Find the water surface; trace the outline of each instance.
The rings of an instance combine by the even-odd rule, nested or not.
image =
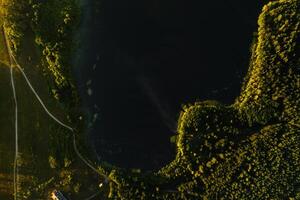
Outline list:
[[[89,133],[91,143],[100,158],[122,167],[134,167],[146,169],[157,169],[173,159],[174,147],[169,140],[176,131],[176,123],[182,104],[194,102],[198,100],[214,99],[227,104],[232,103],[239,93],[242,81],[248,67],[249,51],[253,32],[256,28],[256,19],[264,2],[241,2],[236,0],[215,2],[204,1],[201,5],[174,0],[155,1],[151,0],[139,0],[125,1],[121,0],[107,1],[86,0],[84,8],[84,19],[81,25],[80,49],[76,64],[75,72],[79,90],[83,101],[83,107],[89,114]]]

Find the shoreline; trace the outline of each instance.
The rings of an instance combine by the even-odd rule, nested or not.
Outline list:
[[[73,78],[73,82],[75,86],[78,97],[79,95],[80,102],[77,108],[81,113],[80,120],[83,119],[84,126],[82,132],[81,136],[85,139],[88,149],[92,151],[89,156],[94,157],[98,157],[93,143],[91,130],[89,126],[91,122],[92,117],[91,116],[92,114],[87,106],[86,101],[87,101],[84,94],[85,92],[83,87],[85,84],[82,80],[81,75],[83,63],[87,60],[85,53],[89,46],[91,41],[83,41],[83,39],[90,38],[89,36],[91,33],[89,27],[90,22],[92,13],[92,0],[80,0],[78,1],[81,12],[80,19],[81,19],[77,29],[78,30],[75,34],[73,39],[76,47],[76,49],[73,53],[72,57],[71,62],[72,67],[70,71],[71,75]],[[84,45],[87,43],[89,45]]]

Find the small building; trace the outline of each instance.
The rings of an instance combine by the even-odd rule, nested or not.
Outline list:
[[[51,199],[54,200],[67,200],[67,199],[60,191],[56,190],[54,190],[51,194]]]

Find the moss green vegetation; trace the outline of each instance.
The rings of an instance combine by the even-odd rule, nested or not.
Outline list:
[[[108,199],[190,199],[281,199],[300,199],[300,26],[300,0],[280,0],[271,2],[264,7],[258,21],[259,25],[258,34],[253,43],[252,50],[251,65],[240,95],[233,105],[227,106],[214,102],[200,102],[185,107],[178,120],[178,135],[176,136],[177,152],[176,158],[169,164],[157,172],[146,174],[118,169],[108,170],[112,181],[109,185]]]
[[[8,59],[9,61],[6,50],[4,43],[5,45],[4,37],[2,37],[2,32],[0,32],[1,33],[0,40],[0,64],[1,64],[7,65],[8,63]],[[4,9],[1,9],[0,7],[0,25],[2,28],[3,22],[3,18],[1,16],[5,15],[4,14]]]
[[[64,97],[70,97],[71,88],[73,88],[70,76],[70,62],[71,54],[74,44],[72,41],[74,30],[79,19],[79,8],[76,0],[54,0],[50,1],[30,0],[3,0],[5,13],[10,13],[4,16],[7,32],[12,40],[13,49],[17,55],[19,52],[19,47],[24,40],[24,35],[29,31],[33,31],[36,43],[40,48],[41,53],[43,56],[42,62],[45,67],[44,71],[49,79],[56,84],[54,89],[56,97],[60,97],[63,101]]]
[[[12,48],[20,64],[24,69],[32,84],[51,112],[61,120],[67,123],[76,118],[75,111],[71,109],[74,99],[69,94],[74,94],[70,78],[69,69],[70,52],[72,51],[72,33],[78,17],[78,9],[74,0],[57,1],[7,0],[3,0],[0,9],[0,23],[5,22],[6,29],[11,39]],[[60,126],[46,114],[27,85],[24,79],[18,70],[14,70],[14,78],[16,86],[19,109],[19,149],[21,153],[18,158],[19,178],[18,199],[49,199],[49,193],[54,189],[61,189],[68,197],[82,199],[96,192],[98,187],[98,179],[75,155],[72,144],[72,135]],[[13,199],[13,176],[12,165],[14,157],[14,134],[12,134],[14,117],[9,68],[0,63],[0,110],[1,114],[0,119],[1,130],[0,139],[0,199]],[[8,55],[1,32],[0,41],[0,62],[7,61]],[[52,90],[59,91],[59,101],[53,98]],[[55,63],[48,61],[51,56],[56,59]],[[79,130],[82,123],[74,123]],[[70,113],[70,117],[66,118],[66,113]],[[79,151],[84,152],[81,145]],[[66,98],[62,99],[63,92]],[[47,53],[43,53],[48,47]]]
[[[5,45],[1,45],[4,44],[5,44],[4,38],[2,37],[0,37],[0,45],[1,43],[0,48],[0,63],[6,65],[8,65],[9,61],[6,50]]]
[[[19,107],[19,146],[20,154],[18,158],[19,164],[19,192],[18,199],[48,199],[48,192],[56,188],[64,191],[68,197],[82,199],[96,192],[98,183],[97,177],[80,161],[76,158],[72,143],[72,138],[68,131],[62,128],[46,114],[33,94],[29,89],[24,79],[21,74],[16,70],[14,74]],[[12,93],[10,82],[10,69],[6,66],[0,64],[0,113],[0,128],[1,126],[0,143],[0,200],[12,199],[13,182],[12,167],[14,156],[14,135],[12,131],[14,128],[14,119]],[[66,110],[50,93],[48,89],[48,83],[42,74],[40,63],[40,58],[35,50],[34,39],[32,35],[26,34],[26,44],[18,46],[22,53],[18,58],[31,81],[48,108],[50,110],[63,121],[67,121],[65,114]],[[31,59],[29,63],[28,59],[29,55]],[[83,152],[80,145],[81,152]]]

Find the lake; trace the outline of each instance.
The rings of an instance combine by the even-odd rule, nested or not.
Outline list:
[[[100,159],[124,168],[140,168],[146,170],[156,170],[163,166],[173,159],[175,155],[175,145],[170,143],[170,137],[176,133],[176,123],[183,104],[210,99],[214,99],[226,104],[231,104],[239,93],[243,79],[247,71],[250,54],[249,50],[254,32],[257,28],[256,21],[264,2],[225,0],[217,3],[213,1],[206,1],[199,5],[194,2],[184,2],[176,0],[166,0],[162,1],[154,0],[136,0],[128,1],[116,0],[112,1],[86,0],[83,4],[83,18],[78,36],[80,49],[74,63],[74,74],[82,101],[82,110],[86,112],[87,130],[90,144]]]

